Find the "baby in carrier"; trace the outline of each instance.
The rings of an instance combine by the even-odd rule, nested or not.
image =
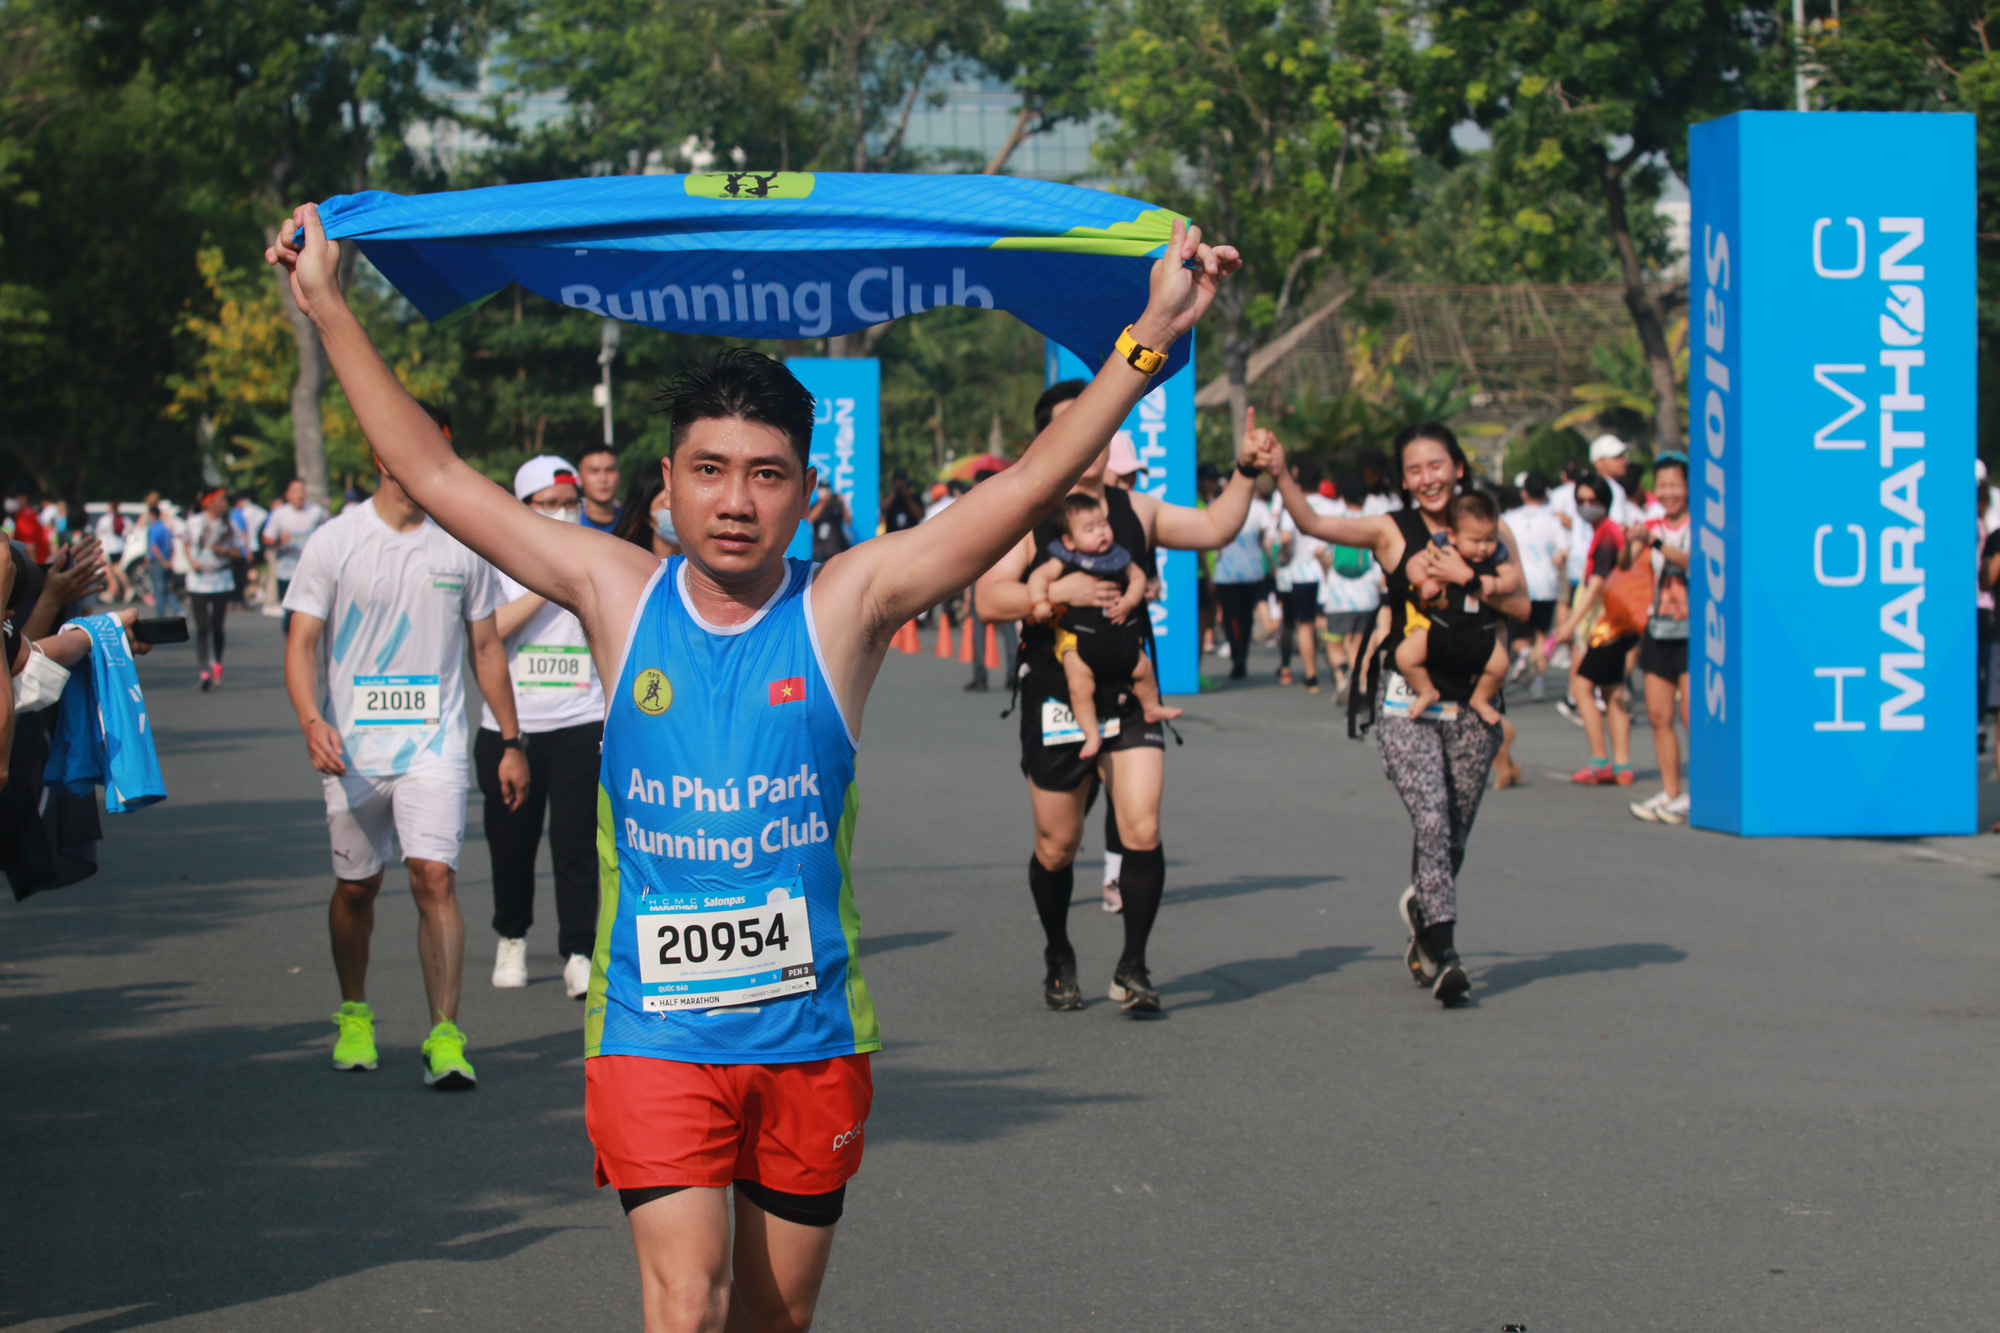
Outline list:
[[[1145,604],[1147,578],[1128,550],[1116,544],[1105,506],[1090,495],[1076,494],[1067,497],[1061,514],[1066,536],[1050,545],[1049,558],[1031,572],[1027,581],[1032,623],[1055,624],[1055,651],[1066,675],[1072,712],[1084,736],[1080,758],[1097,755],[1103,743],[1096,704],[1097,682],[1130,682],[1131,693],[1141,702],[1147,723],[1178,717],[1182,710],[1163,706],[1144,647],[1145,624],[1131,614]],[[1050,586],[1059,578],[1079,571],[1123,588],[1123,595],[1112,607],[1072,606],[1058,612],[1049,601]]]
[[[1396,669],[1412,687],[1411,718],[1417,717],[1442,696],[1434,677],[1442,675],[1448,684],[1472,683],[1468,704],[1489,726],[1501,722],[1494,702],[1509,662],[1504,642],[1499,633],[1499,613],[1456,586],[1428,578],[1412,584],[1410,597],[1400,611],[1404,618],[1404,635],[1394,654]],[[1479,491],[1456,495],[1447,509],[1448,534],[1434,534],[1434,542],[1451,545],[1478,575],[1495,574],[1504,555],[1498,536],[1498,510],[1491,497]]]

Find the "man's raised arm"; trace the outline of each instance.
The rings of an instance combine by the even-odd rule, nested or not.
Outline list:
[[[884,636],[919,612],[972,583],[1057,504],[1097,456],[1150,385],[1150,378],[1114,353],[1084,392],[1043,431],[1014,465],[980,484],[934,519],[906,531],[867,542],[829,560],[821,581],[824,591],[858,611],[875,638]],[[1223,279],[1241,264],[1234,247],[1202,245],[1199,229],[1177,220],[1169,245],[1152,270],[1148,305],[1131,330],[1140,346],[1164,353],[1205,311]]]
[[[357,420],[383,467],[443,529],[521,584],[590,620],[591,580],[596,571],[631,564],[638,579],[649,578],[657,560],[630,544],[534,513],[457,457],[430,416],[407,392],[381,358],[344,299],[337,281],[338,246],[326,239],[315,204],[298,207],[266,254],[267,262],[287,269],[296,303],[312,319]]]

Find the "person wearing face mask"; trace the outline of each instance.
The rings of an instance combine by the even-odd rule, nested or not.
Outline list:
[[[598,910],[598,868],[596,855],[597,773],[603,729],[604,694],[578,617],[498,572],[502,603],[495,612],[495,625],[506,652],[521,740],[506,742],[489,705],[474,744],[474,762],[484,799],[484,829],[491,859],[494,900],[493,927],[499,937],[491,984],[501,989],[528,985],[526,936],[533,921],[536,864],[545,821],[548,829],[565,992],[580,1001],[588,989]],[[564,459],[543,454],[522,464],[513,478],[515,496],[535,512],[568,524],[581,522],[582,514],[577,473]],[[529,774],[526,800],[510,807],[500,776],[500,763],[511,743],[525,749]]]
[[[683,553],[673,521],[668,497],[659,470],[643,466],[636,471],[626,490],[617,524],[612,530],[612,535],[664,559]]]

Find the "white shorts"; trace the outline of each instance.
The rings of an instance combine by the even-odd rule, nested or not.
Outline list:
[[[468,788],[462,775],[455,783],[446,772],[418,771],[398,776],[376,777],[352,774],[342,777],[322,776],[335,875],[342,880],[359,881],[372,877],[392,858],[396,842],[400,841],[403,857],[440,862],[455,870],[463,842]]]

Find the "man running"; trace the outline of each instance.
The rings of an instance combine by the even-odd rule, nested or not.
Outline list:
[[[433,1027],[422,1046],[425,1084],[443,1090],[470,1090],[477,1082],[457,1020],[465,931],[455,893],[455,870],[463,840],[468,768],[462,668],[469,633],[481,693],[506,739],[519,739],[505,656],[493,617],[501,596],[491,568],[429,519],[377,459],[381,483],[372,499],[351,505],[308,538],[282,605],[291,616],[285,656],[285,681],[314,767],[322,773],[336,882],[328,918],[341,996],[333,1061],[337,1070],[374,1070],[379,1062],[365,984],[377,896],[393,845],[400,842],[419,914],[418,948]],[[528,788],[528,765],[521,749],[506,750],[497,774],[517,806]],[[333,635],[321,654],[322,635],[329,624]]]
[[[1055,633],[1048,625],[1028,625],[1021,638],[1021,769],[1028,781],[1036,844],[1028,868],[1029,885],[1045,935],[1044,1003],[1053,1010],[1077,1010],[1084,1007],[1066,923],[1085,816],[1101,780],[1112,800],[1122,858],[1117,873],[1125,940],[1108,994],[1130,1013],[1156,1013],[1161,1006],[1146,963],[1146,947],[1163,892],[1165,861],[1158,820],[1164,777],[1164,729],[1144,722],[1138,701],[1116,681],[1100,682],[1098,708],[1106,743],[1093,759],[1081,759],[1083,737],[1067,707],[1068,684],[1054,653]],[[1257,468],[1241,461],[1226,488],[1204,509],[1182,507],[1105,485],[1108,447],[1078,477],[1073,491],[1091,496],[1107,507],[1115,540],[1153,577],[1155,548],[1211,550],[1233,541],[1250,512]],[[975,596],[986,619],[1027,619],[1030,610],[1026,579],[1061,533],[1050,521],[1024,536],[978,582]],[[1115,585],[1086,574],[1071,574],[1050,586],[1053,604],[1110,606],[1120,595]],[[1037,429],[1044,432],[1083,402],[1081,380],[1053,385],[1035,405]]]
[[[295,478],[286,487],[281,503],[273,507],[264,524],[262,532],[262,546],[273,557],[273,575],[276,585],[277,601],[282,605],[307,540],[329,517],[324,506],[308,502],[305,482]],[[289,629],[290,613],[285,612],[286,626]]]
[[[854,748],[866,698],[894,633],[918,611],[971,582],[1060,500],[1147,389],[1160,355],[1195,322],[1238,257],[1179,224],[1151,276],[1151,299],[1093,383],[1016,464],[927,524],[856,545],[818,568],[783,557],[816,488],[808,457],[814,400],[782,365],[742,348],[690,369],[664,395],[673,422],[662,474],[685,554],[663,562],[635,545],[532,513],[459,460],[379,357],[338,291],[337,256],[310,204],[300,208],[266,258],[287,268],[298,305],[313,320],[366,436],[415,499],[444,526],[511,576],[580,617],[610,698],[598,800],[603,897],[586,1018],[586,1112],[601,1182],[617,1186],[636,1242],[647,1329],[804,1328],[810,1323],[873,1094],[867,1055],[881,1046],[872,1004],[854,957],[859,933],[847,861],[855,821]],[[736,1184],[734,1239],[724,1188]]]

